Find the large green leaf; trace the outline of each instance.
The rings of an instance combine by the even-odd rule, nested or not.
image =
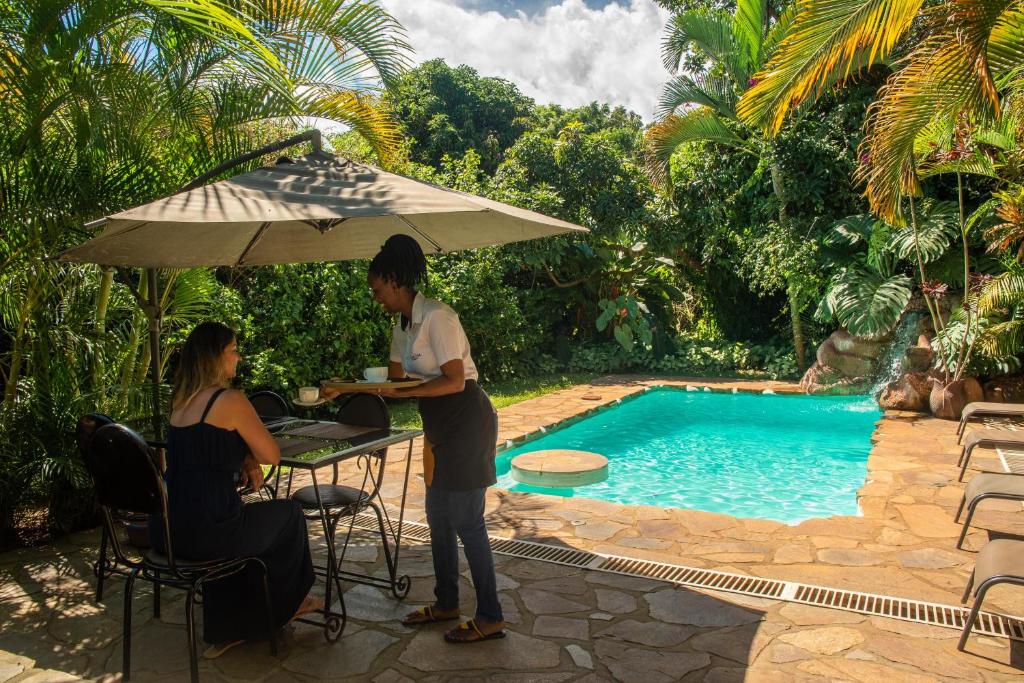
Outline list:
[[[951,202],[936,202],[924,205],[919,216],[915,242],[915,229],[911,226],[898,229],[892,233],[888,248],[901,259],[916,259],[918,248],[925,263],[939,259],[959,235],[958,212],[957,206]]]
[[[835,312],[841,323],[855,336],[875,337],[883,335],[895,327],[910,299],[912,292],[912,281],[906,275],[898,274],[887,277],[865,269],[851,269],[841,276],[834,290],[834,304]]]
[[[852,247],[866,245],[870,238],[876,222],[875,218],[869,214],[859,214],[845,217],[834,222],[826,232],[824,238],[824,243],[829,246],[839,246]]]

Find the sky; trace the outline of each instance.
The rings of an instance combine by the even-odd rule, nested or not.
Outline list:
[[[624,105],[650,123],[662,84],[670,78],[660,59],[661,38],[668,14],[649,0],[381,0],[383,4],[405,28],[417,63],[440,57],[453,67],[463,63],[476,69],[480,75],[508,79],[540,104],[583,105],[595,100],[612,105]]]

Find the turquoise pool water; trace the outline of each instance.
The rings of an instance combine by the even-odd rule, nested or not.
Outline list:
[[[865,480],[871,436],[880,413],[876,404],[862,397],[823,397],[691,392],[674,389],[656,389],[498,455],[498,486],[508,490],[590,498],[620,503],[696,509],[742,517],[768,519],[793,524],[809,518],[859,514],[856,493]],[[597,452],[609,458],[609,479],[586,487],[562,489],[534,487],[515,482],[509,473],[511,459],[521,453],[560,448]]]

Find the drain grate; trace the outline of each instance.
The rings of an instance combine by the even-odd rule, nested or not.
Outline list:
[[[490,541],[493,552],[522,559],[530,559],[587,569],[661,581],[681,586],[721,591],[885,617],[958,630],[962,629],[970,611],[962,607],[790,582],[592,552],[537,542],[491,536]],[[1024,641],[1024,620],[1012,616],[981,611],[973,633]],[[406,521],[402,527],[403,538],[429,543],[429,528],[425,524]],[[377,530],[377,521],[373,516],[361,514],[355,517],[355,527],[373,531]]]

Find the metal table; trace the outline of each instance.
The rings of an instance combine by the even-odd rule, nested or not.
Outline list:
[[[400,599],[408,593],[410,577],[397,575],[402,529],[412,456],[413,440],[424,432],[418,429],[387,429],[362,427],[332,422],[296,419],[276,427],[274,437],[282,451],[275,490],[280,491],[281,468],[286,467],[309,471],[327,544],[328,566],[315,566],[317,573],[325,579],[325,604],[320,622],[305,617],[297,620],[323,627],[327,641],[335,641],[343,631],[347,620],[341,583],[341,579],[390,589]],[[381,520],[382,538],[389,577],[377,577],[341,568],[355,522],[355,514],[351,515],[339,556],[332,541],[334,537],[317,478],[317,470],[356,458],[363,475],[357,507],[362,509],[375,500],[384,516]],[[380,467],[380,477],[374,477],[371,460],[378,451],[404,442],[408,443],[398,523],[396,527],[387,515],[380,492],[384,469]],[[332,608],[332,594],[336,591],[341,611],[336,613]],[[287,490],[291,488],[290,473]],[[367,484],[373,489],[367,493]],[[389,538],[393,543],[393,553]]]

